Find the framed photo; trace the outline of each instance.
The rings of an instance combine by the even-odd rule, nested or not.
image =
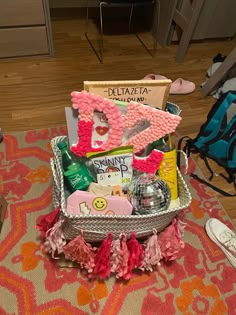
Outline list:
[[[164,80],[130,80],[124,81],[84,81],[84,89],[88,92],[96,94],[108,99],[116,100],[128,103],[132,101],[152,106],[164,110],[169,94],[169,92],[172,81],[168,79]]]

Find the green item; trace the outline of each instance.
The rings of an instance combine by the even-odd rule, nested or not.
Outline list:
[[[68,146],[66,141],[62,141],[57,144],[57,145],[61,152],[62,160],[62,162],[63,174],[68,184],[72,191],[81,190],[86,190],[91,182],[93,182],[93,179],[86,165],[83,160],[75,158],[68,148]]]
[[[152,150],[155,149],[160,151],[167,152],[172,151],[170,150],[174,149],[174,143],[173,145],[172,135],[170,134],[166,135],[166,136],[159,139],[155,141],[151,144],[151,148]]]
[[[158,150],[162,151],[164,152],[169,150],[168,146],[164,138],[165,137],[161,138],[155,141],[151,144],[151,150],[155,149]]]

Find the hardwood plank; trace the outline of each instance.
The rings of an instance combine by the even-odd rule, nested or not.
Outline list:
[[[207,114],[216,100],[212,96],[203,97],[200,92],[200,85],[205,79],[205,74],[215,55],[220,52],[224,55],[228,55],[235,45],[235,41],[211,41],[191,44],[184,62],[179,64],[175,62],[177,46],[173,44],[164,48],[158,46],[157,51],[153,58],[148,53],[133,34],[119,34],[112,35],[111,31],[104,36],[104,64],[99,62],[84,36],[84,19],[75,20],[53,20],[52,29],[55,51],[55,57],[34,57],[7,59],[0,60],[0,126],[4,133],[61,125],[66,123],[64,111],[64,106],[71,106],[70,93],[74,90],[82,90],[84,80],[125,80],[140,79],[149,73],[161,74],[173,80],[179,77],[195,82],[197,91],[189,95],[170,95],[169,100],[179,105],[182,110],[182,121],[177,130],[180,135],[188,135],[192,137],[197,134],[201,125],[206,119]],[[224,197],[216,194],[223,206],[236,225],[235,198]],[[213,182],[229,192],[233,192],[233,186],[229,185],[219,177],[215,177]],[[94,44],[99,35],[91,22],[89,31]],[[143,33],[139,35],[152,47],[151,35]],[[197,161],[207,178],[208,174],[202,161],[196,157]]]

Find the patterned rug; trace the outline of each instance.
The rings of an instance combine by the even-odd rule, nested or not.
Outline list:
[[[39,232],[34,228],[37,218],[51,211],[52,190],[51,186],[52,182],[49,161],[51,154],[50,139],[59,135],[66,135],[66,127],[60,127],[5,135],[4,142],[0,144],[0,190],[8,201],[9,205],[0,236],[1,241],[0,250],[0,314],[65,314],[140,315],[174,315],[178,314],[189,315],[211,315],[236,314],[236,273],[222,252],[207,236],[204,229],[205,223],[209,217],[218,218],[232,228],[232,223],[211,189],[188,177],[185,178],[193,198],[191,205],[186,211],[185,220],[187,225],[184,237],[185,247],[181,252],[177,260],[167,265],[161,265],[155,272],[149,273],[135,272],[129,282],[117,280],[112,276],[104,282],[96,280],[88,281],[87,276],[77,268],[61,268],[45,254],[45,249],[39,238]],[[191,158],[189,164],[189,172],[193,171],[202,175]]]

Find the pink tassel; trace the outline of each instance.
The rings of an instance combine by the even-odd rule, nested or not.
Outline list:
[[[127,280],[131,278],[131,274],[132,270],[136,267],[140,268],[142,264],[143,259],[144,251],[143,247],[140,245],[136,238],[136,233],[132,232],[134,233],[131,233],[131,237],[129,241],[127,242],[127,246],[130,254],[129,257],[128,264],[128,268],[127,272],[124,276],[124,280],[125,278]]]
[[[158,243],[158,238],[157,231],[155,228],[153,231],[153,235],[149,237],[146,244],[144,257],[141,269],[144,270],[153,271],[153,270],[152,266],[156,266],[156,265],[160,266],[161,254],[160,247]]]
[[[126,241],[127,241],[127,237],[126,237],[125,233],[121,233],[119,239],[112,242],[112,246],[111,253],[112,251],[111,262],[111,272],[117,272],[116,278],[120,278],[124,276],[127,273],[128,269],[128,265],[129,253]]]
[[[41,237],[45,237],[47,231],[54,226],[54,224],[58,221],[59,217],[59,208],[58,206],[55,210],[50,213],[45,215],[39,219],[35,227],[35,228],[39,229],[40,233],[41,233]]]
[[[60,257],[55,257],[55,253],[59,254],[63,253],[63,247],[66,243],[63,232],[62,231],[62,225],[64,221],[65,220],[60,220],[51,228],[46,232],[45,239],[46,239],[45,244],[46,247],[52,255],[52,258],[57,259]]]
[[[108,237],[104,240],[102,244],[98,249],[97,253],[94,260],[95,261],[94,274],[99,276],[101,279],[105,279],[106,277],[110,275],[110,267],[111,269],[110,262],[110,255],[113,233],[109,233]]]
[[[80,264],[81,268],[86,268],[90,274],[92,272],[95,265],[94,261],[96,248],[91,246],[89,243],[86,243],[83,235],[83,231],[82,229],[79,236],[78,236],[63,247],[63,251],[67,259],[71,259],[72,261],[76,261]]]
[[[162,232],[160,234],[158,239],[158,243],[160,247],[161,251],[162,258],[164,258],[166,262],[167,261],[171,261],[176,259],[179,252],[182,247],[183,249],[183,243],[177,236],[176,232],[175,221],[173,221],[173,223],[169,226]]]
[[[173,223],[175,227],[176,233],[177,238],[181,241],[184,235],[185,229],[187,225],[188,224],[184,222],[182,216],[178,216],[177,218],[173,220]]]

